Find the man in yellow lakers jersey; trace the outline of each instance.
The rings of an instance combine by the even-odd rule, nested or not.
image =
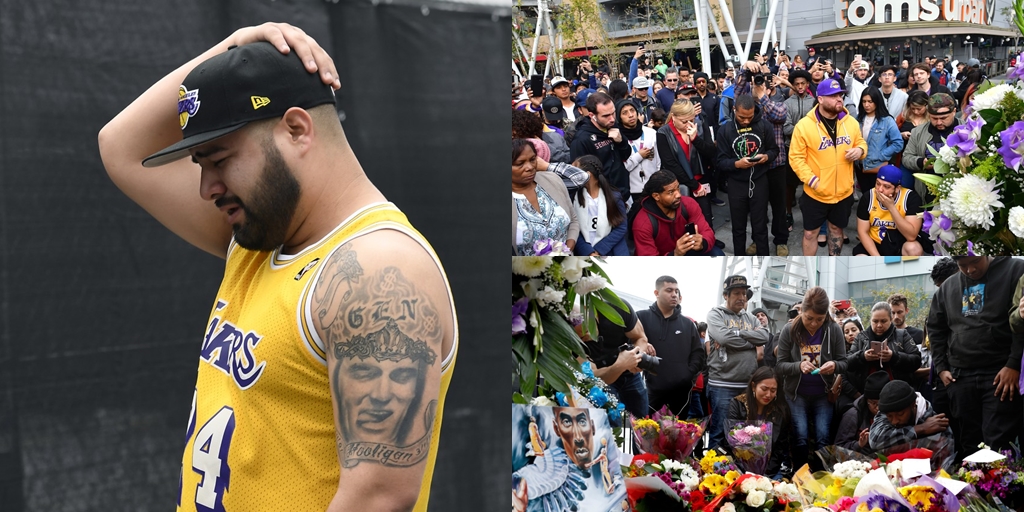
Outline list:
[[[99,135],[100,154],[113,182],[169,229],[197,247],[226,260],[225,271],[200,348],[198,372],[178,486],[180,511],[341,511],[426,510],[445,397],[457,350],[457,320],[445,273],[429,244],[369,181],[348,144],[334,107],[337,76],[332,59],[303,31],[287,25],[269,24],[242,29],[160,80],[105,126]]]
[[[922,212],[922,202],[920,197],[914,190],[900,186],[902,172],[897,166],[885,165],[880,168],[876,180],[875,187],[863,195],[857,208],[859,243],[853,250],[853,255],[888,256],[919,256],[932,250],[931,241],[920,232],[923,220],[918,214]]]

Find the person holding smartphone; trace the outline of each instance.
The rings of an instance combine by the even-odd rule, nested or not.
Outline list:
[[[891,380],[901,380],[907,382],[914,382],[914,376],[921,364],[921,354],[911,335],[904,329],[897,328],[893,321],[892,307],[887,301],[875,303],[871,309],[869,326],[858,335],[855,339],[848,358],[847,380],[854,384],[859,394],[863,393],[865,382],[868,376],[878,371],[885,372]]]
[[[769,256],[768,223],[769,186],[768,172],[772,162],[776,160],[780,152],[773,128],[767,119],[762,118],[762,110],[754,96],[744,94],[736,97],[733,119],[728,121],[721,127],[717,140],[718,157],[716,170],[729,176],[728,196],[732,222],[733,248],[735,255],[752,254],[746,250],[746,225],[749,217],[756,256]]]
[[[662,169],[674,174],[680,185],[680,193],[695,200],[699,207],[704,218],[710,223],[712,219],[712,210],[710,200],[710,186],[705,178],[707,166],[714,161],[716,149],[708,123],[699,123],[699,105],[688,101],[677,101],[672,105],[666,124],[657,131],[657,153],[660,157]]]

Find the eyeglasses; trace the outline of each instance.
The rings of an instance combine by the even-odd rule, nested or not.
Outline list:
[[[670,79],[666,78],[665,81],[668,82],[676,82],[679,80],[677,79]]]

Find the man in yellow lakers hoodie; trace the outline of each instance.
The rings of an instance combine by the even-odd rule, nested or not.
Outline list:
[[[828,221],[828,253],[832,256],[839,255],[842,247],[843,230],[848,225],[853,201],[854,170],[853,163],[864,158],[867,151],[867,143],[855,118],[847,112],[843,104],[845,89],[841,82],[831,79],[825,79],[817,87],[818,105],[799,121],[794,128],[789,153],[790,163],[794,172],[804,184],[804,192],[799,201],[803,217],[803,251],[805,256],[814,256],[817,250],[816,243],[817,235],[823,223]]]

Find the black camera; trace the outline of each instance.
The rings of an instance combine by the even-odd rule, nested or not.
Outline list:
[[[637,366],[642,370],[647,372],[653,375],[657,375],[657,370],[661,361],[661,357],[653,356],[641,351],[640,355],[641,359]],[[619,352],[633,350],[635,346],[627,343],[621,345],[619,348]]]
[[[758,73],[754,74],[752,78],[754,85],[763,86],[767,84],[771,84],[774,78],[773,74],[769,73]]]

